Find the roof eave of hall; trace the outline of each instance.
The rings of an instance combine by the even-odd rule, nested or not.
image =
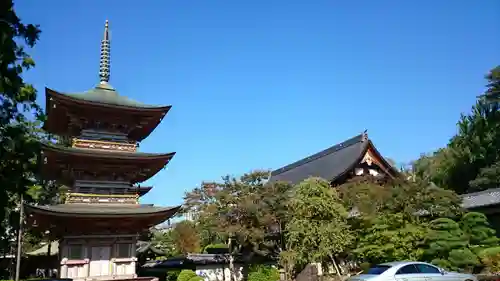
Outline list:
[[[392,176],[396,177],[400,174],[379,152],[373,143],[368,137],[366,131],[364,133],[351,138],[341,143],[332,146],[326,149],[278,169],[271,172],[271,181],[287,181],[295,184],[311,176],[315,176],[323,178],[332,182],[342,177],[354,169],[354,167],[360,163],[368,150],[371,150],[387,169],[387,171]]]

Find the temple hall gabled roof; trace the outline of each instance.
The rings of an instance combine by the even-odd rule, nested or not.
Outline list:
[[[399,174],[380,154],[369,139],[365,132],[333,146],[322,151],[290,164],[276,170],[272,171],[270,181],[284,181],[296,184],[310,177],[319,177],[327,180],[333,182],[344,175],[348,174],[358,164],[359,164],[369,149],[374,152],[377,156],[390,171],[394,175]]]

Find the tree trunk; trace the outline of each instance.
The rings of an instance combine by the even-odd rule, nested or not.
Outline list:
[[[234,267],[234,258],[232,246],[232,240],[230,236],[228,243],[228,247],[230,255],[229,256],[229,267],[230,277],[229,281],[235,281],[234,278],[234,272],[235,274]]]
[[[337,264],[333,255],[330,255],[330,257],[332,261],[338,276],[340,277],[342,276],[340,270],[339,266]]]

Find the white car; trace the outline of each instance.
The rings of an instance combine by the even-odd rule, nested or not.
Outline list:
[[[348,281],[364,281],[368,280],[373,281],[477,281],[477,278],[473,275],[446,271],[429,263],[406,261],[402,262],[394,262],[379,264],[371,268],[366,272],[360,275],[350,277]]]

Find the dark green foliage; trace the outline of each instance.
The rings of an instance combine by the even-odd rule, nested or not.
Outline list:
[[[195,272],[191,270],[182,270],[178,276],[177,281],[188,281],[192,278],[197,276]]]
[[[167,270],[165,281],[177,281],[178,279],[178,277],[181,271],[179,270],[169,270],[168,272]]]
[[[50,183],[39,181],[37,157],[40,153],[40,146],[39,141],[48,137],[40,129],[41,123],[45,118],[40,107],[35,103],[37,94],[33,86],[26,84],[22,77],[27,70],[34,66],[34,60],[27,54],[26,49],[34,46],[38,39],[40,31],[37,26],[29,24],[23,24],[16,14],[12,1],[7,0],[0,3],[0,29],[2,41],[0,49],[0,138],[0,202],[0,252],[4,252],[12,246],[10,241],[15,241],[16,232],[19,227],[19,215],[17,209],[22,194],[26,202],[50,203],[57,199],[58,187]],[[36,244],[40,237],[34,234],[27,233],[27,242]]]
[[[472,273],[473,268],[480,265],[480,261],[475,253],[473,253],[468,247],[463,249],[455,249],[450,251],[448,258],[448,264],[445,268],[458,269],[462,269]]]
[[[462,114],[458,123],[458,132],[450,141],[446,148],[440,149],[436,153],[422,157],[414,163],[413,167],[417,177],[430,181],[443,188],[454,190],[460,194],[474,192],[497,187],[500,183],[500,108],[498,97],[500,74],[500,67],[495,67],[487,77],[488,83],[485,95],[478,100],[469,114]]]
[[[276,268],[271,266],[265,265],[255,265],[250,268],[250,272],[248,276],[248,281],[276,281],[280,279],[279,272]]]
[[[356,247],[352,253],[359,259],[373,264],[401,260],[421,260],[423,252],[422,248],[422,244],[427,232],[426,225],[413,222],[406,221],[402,213],[387,213],[378,215],[369,227],[358,232],[358,241]]]
[[[350,224],[355,232],[357,241],[350,254],[360,261],[376,263],[398,260],[419,260],[423,258],[424,239],[427,234],[429,220],[443,216],[455,216],[461,213],[460,199],[454,192],[442,189],[420,180],[410,181],[398,179],[382,181],[370,176],[356,177],[339,187],[344,203],[349,209],[354,208],[359,211],[358,216],[350,219]]]
[[[458,223],[448,218],[440,218],[430,222],[429,227],[429,231],[424,241],[426,247],[423,258],[429,261],[444,268],[453,269],[459,268],[459,265],[454,263],[449,259],[452,251],[459,251],[453,253],[453,260],[456,260],[461,254],[465,254],[465,258],[469,255],[469,251],[464,251],[467,249],[468,243],[467,235],[461,230]]]
[[[495,103],[500,102],[500,66],[498,66],[494,68],[486,75],[486,78],[489,82],[487,86],[488,88],[486,92],[481,98],[484,98],[484,100],[491,103]]]
[[[203,251],[205,253],[215,253],[213,254],[222,253],[227,253],[228,251],[229,250],[227,245],[225,244],[219,243],[217,244],[210,244],[205,247]]]
[[[491,228],[487,218],[484,214],[476,212],[471,212],[464,214],[460,222],[460,227],[468,237],[470,246],[472,250],[476,253],[486,248],[498,246],[499,244],[499,240],[496,236],[496,231]]]

